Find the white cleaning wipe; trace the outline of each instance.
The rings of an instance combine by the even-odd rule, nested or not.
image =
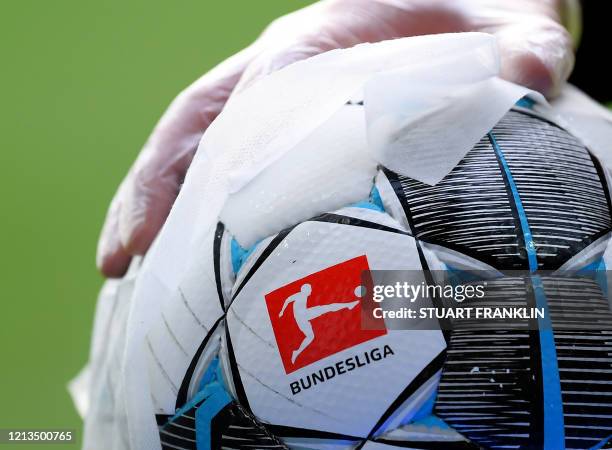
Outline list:
[[[220,220],[224,223],[243,247],[249,247],[257,241],[282,229],[326,211],[334,210],[346,205],[368,198],[378,164],[367,150],[364,108],[359,105],[348,105],[343,107],[326,122],[282,157],[269,166],[243,188],[229,197],[221,212]]]
[[[498,78],[500,66],[494,39],[483,39],[474,46],[456,49],[453,53],[419,64],[393,71],[378,74],[366,83],[364,97],[369,148],[376,160],[394,171],[431,185],[436,184],[453,169],[466,154],[503,116],[518,100],[527,95],[540,103],[547,103],[542,95],[523,87]]]
[[[300,105],[289,108],[283,105],[260,121],[247,120],[248,108],[259,101],[259,95],[273,95],[262,90],[238,99],[237,117],[231,120],[234,104],[225,116],[228,127],[242,119],[249,127],[227,139],[224,148],[233,149],[242,157],[224,172],[231,193],[223,208],[221,219],[242,245],[247,247],[268,235],[324,211],[334,210],[367,197],[367,179],[373,177],[378,162],[397,172],[429,184],[438,183],[520,98],[528,95],[540,103],[547,103],[540,94],[497,77],[500,68],[495,39],[491,35],[470,33],[422,37],[405,41],[410,58],[394,60],[383,58],[386,43],[336,52],[336,58],[347,61],[346,73],[335,73],[328,68],[329,61],[307,60],[300,69],[306,74],[313,72],[319,76],[329,71],[331,86],[343,77],[341,98],[338,90],[324,100],[322,107],[313,110],[310,95]],[[368,78],[363,71],[366,61],[357,68],[352,66],[357,57],[345,57],[359,49],[376,50],[381,59],[372,58],[374,68],[385,64],[386,70],[372,70]],[[295,77],[304,75],[281,73],[276,81],[284,94],[288,83],[298,83]],[[365,118],[361,107],[340,107],[352,95],[360,94],[365,102]],[[336,113],[305,135],[321,116],[326,117],[332,106]],[[298,122],[290,117],[298,112],[304,116]],[[252,164],[244,164],[244,158],[252,159]],[[289,135],[286,128],[299,130]],[[294,139],[299,135],[304,136],[300,142]],[[301,82],[298,90],[306,88]]]
[[[527,95],[542,102],[546,102],[541,95],[522,87],[495,77],[472,83],[458,83],[451,93],[437,86],[428,85],[422,89],[429,94],[421,104],[411,104],[410,95],[402,96],[407,85],[401,74],[381,77],[380,83],[366,87],[365,105],[368,122],[368,141],[372,152],[378,161],[391,170],[430,185],[438,184],[461,160],[466,154],[505,114],[518,100]],[[397,87],[398,96],[387,103],[379,94],[387,91],[384,85]]]
[[[155,418],[155,406],[171,409],[172,391],[156,403],[152,400],[157,384],[150,381],[147,336],[160,327],[166,303],[178,299],[179,286],[189,284],[199,259],[220,218],[244,246],[317,213],[332,210],[365,197],[377,163],[381,162],[394,170],[431,184],[441,179],[519,98],[530,91],[497,79],[499,67],[494,37],[485,34],[466,33],[408,38],[333,51],[294,64],[268,76],[234,98],[205,133],[181,191],[164,226],[138,273],[130,301],[121,300],[120,320],[114,321],[118,337],[109,339],[109,326],[96,325],[89,375],[72,388],[84,409],[87,405],[85,448],[152,450],[161,448]],[[366,107],[352,110],[344,104],[355,95],[363,95]],[[169,358],[170,372],[184,368],[186,358]],[[97,323],[108,324],[109,310],[102,308]]]

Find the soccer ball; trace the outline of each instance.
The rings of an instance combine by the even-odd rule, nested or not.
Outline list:
[[[587,320],[612,324],[612,316],[600,284],[580,273],[601,271],[612,225],[608,176],[586,147],[526,102],[518,102],[439,184],[430,186],[380,167],[364,201],[316,216],[279,232],[243,249],[221,222],[211,243],[201,251],[202,263],[191,275],[197,288],[184,287],[162,314],[163,324],[147,336],[151,384],[163,449],[355,449],[361,449],[604,448],[612,432],[612,340],[608,331],[579,329]],[[520,292],[532,292],[537,282],[552,319],[552,328],[508,330],[393,330],[382,322],[367,328],[362,326],[362,273],[373,270],[383,270],[526,271],[534,276],[520,280]],[[565,276],[570,297],[547,299],[547,280],[542,271]],[[169,361],[186,360],[184,374],[168,373]],[[560,314],[564,307],[581,314]],[[183,343],[198,340],[195,350]]]

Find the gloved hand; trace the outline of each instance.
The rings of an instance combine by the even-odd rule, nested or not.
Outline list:
[[[222,109],[229,96],[260,78],[293,62],[333,49],[350,47],[360,43],[419,35],[449,32],[476,31],[491,33],[497,36],[501,55],[501,74],[504,78],[529,87],[551,96],[569,75],[574,60],[571,36],[561,24],[563,13],[569,2],[560,0],[325,0],[275,20],[252,45],[225,61],[184,90],[172,103],[158,123],[112,201],[98,245],[97,264],[102,273],[110,278],[124,275],[132,256],[145,253],[163,224],[176,197],[202,134]]]

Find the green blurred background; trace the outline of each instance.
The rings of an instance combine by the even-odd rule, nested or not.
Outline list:
[[[96,294],[103,281],[94,264],[96,242],[109,200],[156,121],[173,97],[194,79],[254,39],[271,19],[309,3],[304,1],[268,0],[261,2],[221,2],[184,0],[179,2],[62,0],[58,1],[7,0],[0,7],[0,141],[0,212],[0,296],[2,303],[0,319],[0,428],[21,427],[60,427],[81,430],[81,424],[66,390],[66,384],[86,362]],[[78,449],[77,444],[52,447]]]

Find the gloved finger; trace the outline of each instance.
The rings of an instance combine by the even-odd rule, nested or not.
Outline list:
[[[133,166],[127,178],[119,218],[119,235],[124,248],[131,254],[144,254],[147,250],[164,222],[175,199],[203,132],[221,110],[238,77],[236,76],[209,83],[196,83],[177,97],[159,122]]]
[[[552,19],[543,16],[524,20],[519,23],[510,23],[499,28],[495,33],[497,37],[500,51],[501,63],[501,76],[506,79],[531,88],[540,92],[549,97],[557,95],[560,87],[568,78],[573,68],[574,62],[574,52],[571,37],[564,27]]]
[[[119,237],[118,221],[120,205],[119,200],[120,196],[117,194],[111,203],[105,221],[97,247],[96,264],[100,272],[105,276],[111,278],[121,277],[126,272],[132,257],[126,252],[121,243]],[[122,190],[121,185],[118,192]]]
[[[202,134],[222,108],[252,53],[249,49],[228,60],[195,82],[176,98],[162,117],[129,172],[114,200],[110,210],[100,238],[98,249],[97,264],[103,274],[110,276],[121,276],[129,263],[129,255],[144,254],[161,228],[175,199]]]

